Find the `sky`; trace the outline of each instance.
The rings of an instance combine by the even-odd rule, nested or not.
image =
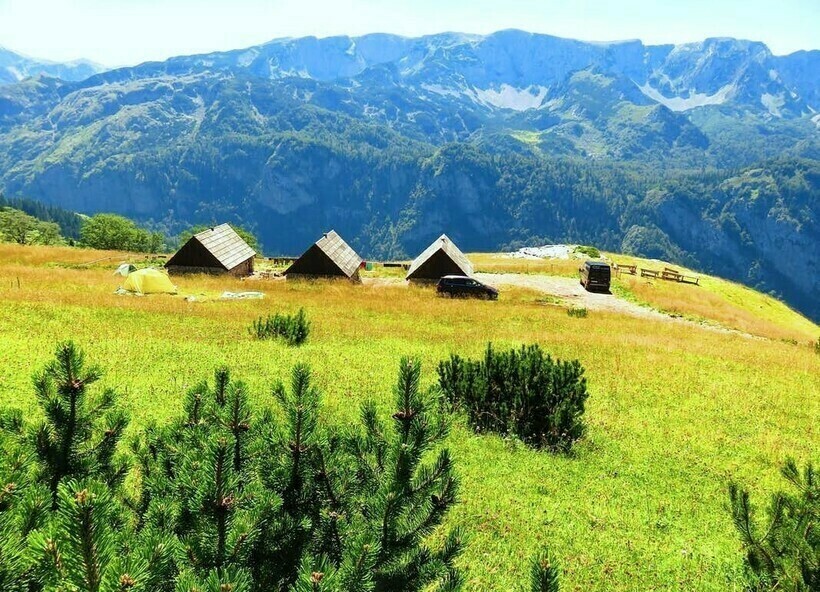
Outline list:
[[[783,55],[801,49],[820,49],[820,0],[272,0],[0,0],[0,46],[30,56],[58,61],[86,58],[107,66],[130,65],[174,56],[242,48],[280,37],[357,35],[379,31],[412,36],[448,31],[482,34],[509,28],[593,41],[640,39],[648,44],[692,42],[709,37],[724,36],[764,41],[775,54]]]

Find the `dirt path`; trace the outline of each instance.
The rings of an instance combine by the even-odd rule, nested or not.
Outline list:
[[[479,273],[474,276],[484,283],[499,286],[515,286],[533,289],[558,298],[575,307],[596,311],[614,312],[648,319],[680,323],[724,333],[733,333],[748,337],[755,337],[746,333],[723,327],[701,323],[669,315],[623,299],[613,294],[587,292],[577,279],[557,276],[513,274],[497,274]]]

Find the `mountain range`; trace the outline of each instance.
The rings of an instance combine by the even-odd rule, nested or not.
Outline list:
[[[682,45],[645,45],[639,41],[591,43],[512,30],[486,35],[450,33],[414,38],[383,34],[349,37],[281,39],[251,48],[171,59],[105,71],[92,64],[44,65],[0,52],[0,188],[8,195],[29,197],[83,212],[116,211],[173,232],[188,224],[229,220],[253,226],[268,252],[293,254],[333,226],[366,256],[395,257],[413,254],[445,230],[467,250],[491,250],[537,241],[575,241],[672,259],[775,292],[817,319],[820,266],[818,215],[820,188],[820,50],[775,57],[763,43],[723,38]]]
[[[82,80],[103,70],[103,67],[88,60],[78,60],[70,62],[55,62],[26,57],[0,46],[0,85],[14,83],[30,77],[41,76],[56,77],[68,81],[75,81]]]

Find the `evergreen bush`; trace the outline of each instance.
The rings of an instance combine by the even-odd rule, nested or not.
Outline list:
[[[778,492],[772,495],[765,522],[761,524],[756,520],[755,509],[751,504],[749,492],[732,482],[729,487],[732,518],[741,539],[745,553],[744,564],[749,590],[760,592],[787,590],[795,592],[811,592],[820,590],[820,479],[810,462],[801,473],[794,461],[788,458],[780,473],[792,486],[793,492]]]
[[[438,365],[439,385],[451,408],[465,410],[471,426],[478,432],[487,431],[516,436],[529,445],[556,451],[569,451],[574,443],[586,433],[583,417],[585,402],[588,396],[583,368],[577,360],[567,361],[554,360],[536,344],[498,352],[489,344],[482,360],[469,360],[454,354]]]
[[[86,366],[82,352],[71,343],[59,346],[55,360],[36,376],[38,399],[45,415],[45,426],[28,427],[20,411],[0,411],[0,589],[11,592],[78,590],[93,592],[250,592],[300,590],[335,592],[408,592],[458,590],[462,582],[454,563],[462,547],[462,532],[457,529],[429,541],[456,500],[457,485],[451,456],[441,445],[448,427],[431,394],[420,392],[420,363],[402,359],[395,395],[396,411],[384,422],[372,402],[363,406],[360,426],[325,426],[319,417],[320,395],[307,365],[294,367],[289,387],[279,383],[272,388],[281,413],[254,409],[246,385],[233,379],[226,368],[217,369],[212,382],[203,381],[186,392],[181,415],[166,425],[149,425],[130,439],[131,464],[114,463],[116,444],[126,423],[109,390],[92,405],[85,389],[100,377],[98,368]],[[118,487],[127,471],[133,476],[133,488]]]
[[[307,340],[310,330],[310,324],[304,311],[301,307],[297,314],[292,315],[277,313],[273,316],[261,317],[254,321],[250,329],[251,335],[258,339],[264,339],[283,338],[290,346],[299,346]]]
[[[578,308],[572,307],[567,310],[568,316],[576,318],[586,318],[588,315],[588,310],[585,308]]]

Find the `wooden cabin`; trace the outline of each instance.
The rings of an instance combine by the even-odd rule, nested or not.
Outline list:
[[[406,276],[407,281],[436,281],[445,276],[452,275],[471,276],[474,268],[467,258],[444,233],[422,252],[412,263]]]
[[[165,266],[171,273],[227,273],[238,276],[247,276],[252,274],[254,270],[254,260],[256,253],[236,232],[229,224],[222,224],[198,233],[189,239],[168,261]]]
[[[304,252],[284,273],[288,277],[343,277],[359,282],[359,271],[363,260],[335,231],[331,230],[323,235],[320,239]]]

